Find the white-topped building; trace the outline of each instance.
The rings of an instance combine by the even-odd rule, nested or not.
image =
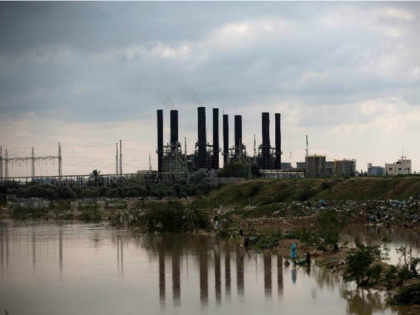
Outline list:
[[[397,162],[389,164],[387,162],[385,165],[385,174],[388,175],[407,175],[412,173],[412,171],[411,160],[407,159],[405,159],[407,158],[402,156]]]

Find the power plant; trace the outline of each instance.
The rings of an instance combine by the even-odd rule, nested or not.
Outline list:
[[[208,171],[217,172],[220,166],[219,161],[220,152],[222,153],[224,165],[232,163],[238,163],[250,167],[254,166],[264,170],[281,170],[281,114],[275,113],[275,148],[270,145],[270,118],[267,112],[262,113],[262,143],[259,147],[258,152],[258,156],[249,156],[243,141],[243,134],[242,115],[234,115],[234,144],[230,147],[229,140],[230,131],[229,126],[229,115],[223,114],[223,151],[220,150],[219,139],[219,108],[212,108],[213,133],[212,144],[209,143],[207,138],[206,117],[206,107],[197,107],[197,141],[195,145],[195,150],[193,154],[187,154],[186,150],[182,151],[178,137],[179,131],[178,110],[170,110],[170,143],[164,145],[163,135],[164,123],[164,114],[162,109],[157,110],[157,138],[158,174],[177,176],[184,176],[191,173],[199,171]]]

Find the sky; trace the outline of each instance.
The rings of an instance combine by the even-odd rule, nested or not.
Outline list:
[[[123,140],[123,173],[132,173],[149,167],[149,153],[153,169],[156,169],[156,109],[164,109],[165,142],[169,142],[169,110],[179,110],[179,140],[187,139],[187,149],[191,154],[197,140],[197,106],[207,107],[207,140],[212,141],[211,109],[216,108],[230,117],[230,142],[233,143],[233,115],[243,116],[243,139],[249,155],[253,153],[253,138],[261,144],[261,112],[270,112],[271,141],[274,145],[274,113],[282,113],[283,162],[303,161],[305,154],[305,135],[309,135],[309,154],[326,154],[328,160],[348,158],[357,160],[357,169],[366,170],[366,163],[383,166],[398,159],[403,154],[412,160],[414,172],[420,170],[420,45],[420,2],[386,2],[205,2],[0,2],[0,144],[10,157],[30,156],[32,146],[36,156],[57,155],[58,142],[62,145],[64,174],[87,174],[97,168],[103,173],[115,173],[115,142]],[[41,162],[36,165],[36,175],[57,175],[57,164]],[[30,176],[30,165],[16,163],[9,168],[10,176]]]

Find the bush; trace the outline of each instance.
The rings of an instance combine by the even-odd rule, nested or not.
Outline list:
[[[196,229],[208,229],[210,226],[210,222],[207,216],[203,211],[193,207],[187,208],[179,202],[169,202],[167,203],[151,203],[146,205],[147,208],[142,217],[142,224],[144,224],[149,232],[159,231],[164,232],[181,232]]]
[[[305,228],[300,230],[296,233],[299,239],[308,245],[312,246],[316,246],[320,249],[324,249],[329,246],[332,247],[339,242],[340,233],[342,229],[346,226],[347,222],[346,218],[332,210],[324,210],[319,213],[316,224],[313,228],[305,229]]]
[[[355,281],[358,287],[361,286],[368,285],[371,279],[378,280],[382,269],[379,272],[379,268],[375,266],[372,266],[373,262],[381,256],[381,252],[379,246],[370,245],[366,245],[361,243],[356,240],[356,251],[349,253],[346,259],[347,266],[343,276],[345,282]]]
[[[392,299],[391,303],[394,304],[401,305],[405,305],[420,304],[420,284],[415,284],[400,289],[396,296]]]

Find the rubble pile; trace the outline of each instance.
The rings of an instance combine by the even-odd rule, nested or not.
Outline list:
[[[342,201],[328,201],[323,200],[315,201],[306,201],[302,202],[296,201],[289,203],[285,203],[278,205],[275,211],[271,212],[271,215],[265,212],[262,218],[268,219],[271,217],[281,217],[290,216],[299,217],[310,216],[319,212],[327,209],[345,213],[350,217],[373,224],[389,224],[410,227],[420,223],[420,196],[418,197],[411,197],[406,200],[380,200],[354,201],[350,200]],[[258,209],[250,210],[255,212],[255,217],[258,217]]]

